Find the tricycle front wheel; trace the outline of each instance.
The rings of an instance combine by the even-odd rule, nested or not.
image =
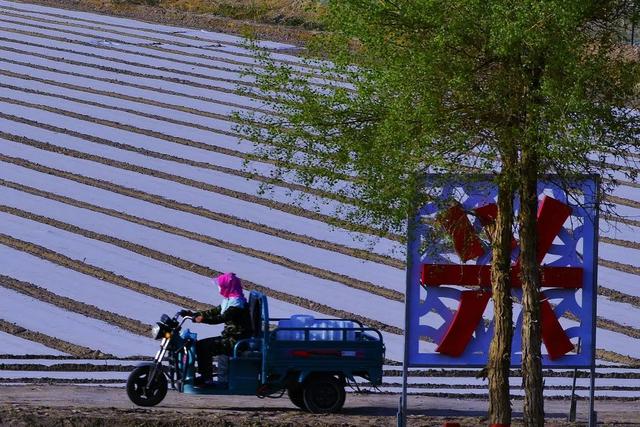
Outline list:
[[[156,370],[155,377],[151,382],[149,387],[147,387],[148,379],[153,369],[153,365],[145,365],[136,368],[129,376],[127,383],[127,394],[131,401],[137,405],[147,407],[154,406],[161,402],[166,395],[168,387],[166,378],[161,369]]]
[[[334,413],[340,411],[344,404],[346,396],[343,383],[339,379],[332,375],[314,375],[308,379],[305,383],[303,391],[303,400],[307,410],[312,413]]]

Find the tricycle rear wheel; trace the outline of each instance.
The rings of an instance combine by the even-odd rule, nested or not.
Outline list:
[[[147,407],[154,406],[161,402],[166,395],[168,387],[166,377],[160,368],[155,372],[155,378],[151,381],[151,385],[147,387],[148,378],[153,369],[153,365],[144,365],[136,368],[129,376],[127,382],[127,394],[131,401],[137,405]]]
[[[339,379],[332,375],[327,374],[325,375],[315,375],[311,377],[305,382],[303,390],[303,397],[304,403],[308,411],[312,413],[334,413],[340,411],[344,404],[346,397],[343,382]]]
[[[289,398],[294,405],[303,410],[308,410],[304,402],[304,398],[303,394],[304,390],[300,384],[296,383],[287,389],[287,393]]]

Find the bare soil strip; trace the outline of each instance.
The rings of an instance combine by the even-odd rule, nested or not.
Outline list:
[[[29,330],[0,318],[0,331],[31,341],[33,341],[76,357],[84,357],[98,359],[109,359],[116,358],[112,355],[68,342],[61,339],[38,332]]]
[[[455,369],[424,369],[422,370],[410,370],[408,377],[449,377],[456,378],[461,377],[478,378],[479,370]],[[596,372],[595,378],[640,379],[640,371],[636,372]],[[543,377],[550,377],[572,378],[575,371],[568,369],[558,370],[543,368]],[[396,370],[383,370],[383,376],[388,377],[402,377],[402,372],[401,368]],[[576,378],[590,378],[590,373],[588,369],[576,371]],[[508,377],[521,378],[523,374],[520,369],[511,369]],[[605,365],[606,369],[624,368],[618,366],[613,366]],[[623,367],[626,369],[638,369],[638,367]]]
[[[124,386],[126,383],[126,379],[99,379],[77,378],[60,378],[44,377],[34,378],[30,377],[4,378],[0,377],[0,382],[4,384],[91,384],[95,385],[106,384],[121,384]]]
[[[9,364],[5,363],[0,363],[0,370],[11,371],[31,371],[54,372],[131,372],[136,366],[135,364],[125,365],[112,365],[84,363],[83,364],[75,363],[60,363],[51,365],[18,363],[13,363]]]
[[[640,366],[640,358],[635,358],[617,353],[613,351],[601,349],[596,349],[596,358],[601,360],[608,361],[621,364],[627,366],[635,368]]]
[[[89,356],[61,355],[19,354],[21,355],[11,354],[0,354],[0,359],[23,360],[33,360],[37,359],[44,360],[85,360],[89,362],[95,360]],[[136,362],[147,361],[154,359],[150,356],[133,356],[119,357],[115,356],[107,359],[100,359],[101,365],[110,361],[132,361]]]
[[[612,203],[626,206],[640,209],[640,202],[633,200],[617,196],[611,195],[606,195],[604,199],[609,202]]]
[[[126,379],[74,378],[41,377],[37,378],[30,377],[2,378],[0,375],[0,382],[4,384],[53,384],[59,385],[68,384],[84,384],[88,385],[113,384],[121,384],[123,387],[126,383]],[[448,391],[444,393],[435,391],[441,389],[452,390],[485,390],[488,394],[487,385],[454,385],[434,383],[420,383],[409,385],[414,394],[419,394],[425,396],[434,395],[439,395],[445,397],[457,397],[463,395],[474,396],[479,397],[489,395],[481,393],[460,393]],[[602,392],[611,391],[622,391],[635,392],[640,391],[639,387],[621,385],[605,386],[596,385],[595,390]],[[378,388],[378,393],[398,393],[392,390],[390,391],[384,390],[388,388],[400,388],[403,384],[392,382],[383,382]],[[572,390],[572,386],[568,384],[566,385],[545,385],[545,390],[568,391]],[[576,385],[575,389],[579,391],[585,391],[591,388],[588,386]],[[522,387],[512,385],[511,390],[523,390]],[[435,390],[433,391],[418,391],[416,390]],[[348,394],[352,390],[347,390]],[[633,399],[633,395],[628,398]],[[567,396],[571,393],[566,393]]]
[[[308,236],[290,232],[219,213],[179,202],[105,181],[70,173],[45,166],[23,159],[7,156],[0,154],[0,160],[11,163],[40,172],[66,179],[151,203],[218,221],[253,230],[285,239],[336,252],[361,259],[385,264],[398,268],[404,268],[402,261],[393,258],[363,250],[351,248],[341,245],[316,239]],[[56,197],[61,197],[29,187],[3,180],[0,180],[2,184],[16,189],[51,198]],[[65,198],[56,199],[69,204],[73,204],[73,199]]]
[[[51,195],[64,204],[69,201],[71,205],[103,214],[154,229],[158,229],[171,234],[209,245],[218,247],[266,261],[272,264],[279,265],[292,270],[297,271],[327,280],[342,284],[348,287],[361,290],[395,301],[404,301],[403,293],[375,284],[333,272],[264,251],[232,243],[163,223],[143,218],[73,199],[58,196],[43,192],[42,196],[52,199]]]
[[[597,316],[596,323],[598,328],[615,332],[631,337],[635,338],[640,339],[640,329],[630,326],[621,324],[612,320],[607,319]],[[577,318],[573,318],[578,322],[581,320]],[[571,318],[568,316],[562,316],[564,317]]]
[[[430,383],[419,383],[411,384],[409,388],[416,389],[457,389],[464,390],[468,389],[481,390],[488,390],[488,384],[477,384],[457,385],[434,383]],[[596,384],[595,390],[604,391],[608,390],[629,391],[640,391],[640,387],[630,386],[626,386],[621,384],[621,385],[606,386],[598,385]],[[568,384],[564,385],[550,385],[544,384],[544,390],[565,390],[569,391],[572,389],[572,385]],[[402,387],[402,383],[398,382],[383,382],[380,387],[386,388],[395,387]],[[576,385],[575,390],[589,390],[590,386]],[[522,386],[511,386],[511,390],[523,390]],[[457,395],[454,393],[449,393],[450,396]]]
[[[608,221],[624,223],[625,224],[640,227],[640,221],[627,218],[620,217],[611,215],[603,215],[602,218]]]
[[[600,265],[620,271],[636,275],[640,275],[640,267],[638,267],[627,264],[609,260],[599,259],[598,264]]]
[[[16,363],[0,363],[0,370],[10,371],[70,372],[129,372],[136,367],[138,363],[122,364],[105,364],[98,361],[92,361],[98,363],[64,363],[64,362],[47,365],[39,363],[23,363],[21,359],[16,359]],[[425,369],[420,371],[410,370],[409,377],[416,378],[472,378],[477,377],[478,371],[459,369]],[[640,372],[632,372],[596,372],[595,378],[610,379],[620,379],[623,385],[626,380],[635,379],[640,379]],[[545,369],[543,373],[545,378],[572,378],[574,374],[573,370],[555,370]],[[382,376],[388,378],[387,385],[392,385],[390,378],[402,377],[402,369],[392,370],[385,369]],[[508,375],[513,378],[522,378],[522,371],[518,369],[512,369]],[[588,370],[579,370],[576,374],[577,378],[589,378],[590,374]],[[411,387],[417,387],[419,383],[412,383]],[[617,368],[609,366],[608,370]],[[452,389],[457,385],[450,385]],[[467,387],[466,384],[460,387]]]
[[[635,307],[640,308],[640,297],[629,295],[613,289],[602,286],[598,286],[598,295],[606,296],[608,298],[613,301],[630,304]]]
[[[305,218],[322,222],[351,231],[375,235],[377,231],[367,226],[355,224],[351,222],[304,208],[260,197],[253,194],[246,193],[191,179],[145,167],[90,154],[67,148],[18,136],[11,136],[11,140],[17,143],[34,147],[39,149],[94,162],[117,168],[134,172],[178,183],[202,190],[223,195],[267,207],[276,210]],[[402,238],[397,235],[386,235],[385,237],[398,241]]]
[[[616,239],[604,236],[600,236],[599,239],[600,242],[607,243],[618,246],[625,247],[633,249],[640,250],[640,243],[624,240],[620,239]]]
[[[171,302],[177,305],[198,310],[212,307],[194,300],[166,291],[141,282],[135,281],[81,261],[72,259],[63,255],[40,246],[28,243],[22,250],[33,255],[62,266],[141,293],[156,298]],[[66,223],[6,206],[0,206],[0,212],[4,212],[43,223],[70,232],[117,246],[155,260],[161,261],[206,277],[211,277],[222,273],[213,269],[130,242],[97,233]],[[271,289],[242,278],[244,289],[249,290],[256,290],[263,293],[269,297],[324,314],[330,317],[345,318],[350,318],[360,321],[364,324],[397,335],[402,335],[401,328],[385,324],[380,321],[333,308],[307,299]]]
[[[640,165],[640,161],[634,161],[630,164],[619,164],[613,163],[609,161],[603,164],[609,169],[617,171],[626,171],[634,173],[637,172],[637,169]],[[625,161],[628,161],[629,157],[638,158],[638,154],[626,153],[625,158],[624,156]],[[598,162],[595,163],[598,164]]]
[[[153,325],[146,324],[134,319],[129,318],[123,315],[103,310],[93,305],[83,303],[70,298],[58,295],[34,284],[23,281],[4,275],[0,275],[0,286],[13,290],[36,299],[61,308],[67,311],[73,312],[108,323],[138,335],[147,336]],[[4,234],[0,234],[0,244],[22,251],[24,247],[29,245],[29,243],[16,239]]]
[[[617,181],[619,185],[622,185],[635,188],[640,188],[640,183],[638,182],[634,182],[625,180],[621,180],[619,179],[615,181]]]

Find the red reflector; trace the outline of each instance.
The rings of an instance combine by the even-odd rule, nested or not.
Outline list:
[[[291,350],[290,353],[293,357],[309,358],[310,357],[340,357],[345,356],[340,350],[336,349],[321,349],[307,350],[303,350],[297,349],[299,350]],[[352,356],[360,357],[359,354],[355,354]]]

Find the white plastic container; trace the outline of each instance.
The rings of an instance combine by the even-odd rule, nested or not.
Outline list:
[[[277,340],[291,340],[293,341],[304,340],[305,336],[304,328],[354,328],[358,326],[352,321],[340,320],[317,320],[311,315],[296,314],[287,319],[279,320],[278,327],[283,328],[300,328],[297,330],[281,330],[276,333]],[[324,330],[309,330],[309,340],[340,341],[343,339],[343,331],[339,329],[328,329]],[[352,329],[346,331],[346,337],[347,341],[354,341],[356,338],[356,331]]]
[[[339,329],[328,329],[326,330],[314,330],[310,331],[310,340],[318,340],[339,341],[343,339],[343,331]],[[355,324],[351,321],[339,320],[323,320],[314,322],[312,326],[314,328],[354,328]],[[349,341],[355,341],[355,330],[346,330],[346,339]]]
[[[300,328],[297,330],[283,330],[277,331],[276,336],[277,340],[291,340],[295,341],[300,340],[304,340],[304,332],[303,328],[308,328],[314,324],[315,320],[314,316],[298,314],[299,315],[293,315],[288,319],[279,320],[278,327],[283,328]]]
[[[351,328],[346,331],[346,340],[349,341],[355,341],[356,339],[356,330],[352,329],[358,327],[354,322],[342,320],[337,322],[341,325],[338,327],[347,328]],[[341,335],[338,339],[342,339]]]

